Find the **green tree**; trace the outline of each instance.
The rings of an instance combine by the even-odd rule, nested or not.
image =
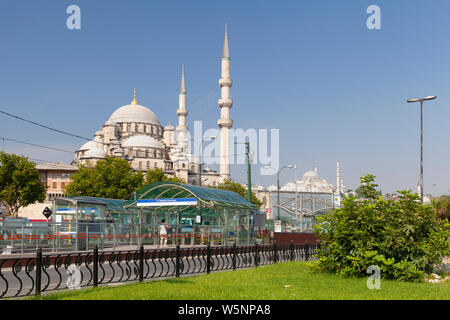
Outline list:
[[[5,204],[12,215],[16,217],[20,208],[34,203],[38,201],[42,203],[46,197],[46,187],[40,179],[39,171],[35,167],[35,163],[28,161],[28,158],[14,154],[8,154],[0,151],[0,200]]]
[[[146,176],[146,181],[145,183],[147,184],[164,181],[176,182],[181,183],[185,183],[185,181],[177,177],[170,177],[165,174],[163,170],[159,168],[157,168],[147,171]]]
[[[239,183],[233,181],[229,179],[228,179],[221,183],[216,187],[216,188],[224,190],[236,192],[242,196],[246,199],[248,199],[248,189],[247,189]],[[254,193],[252,191],[251,196],[251,203],[252,203],[258,207],[258,208],[262,206],[262,202],[258,199]]]
[[[432,200],[432,203],[435,208],[437,214],[437,218],[440,220],[449,220],[450,222],[450,198],[448,195],[444,195],[440,197]]]
[[[385,200],[380,196],[376,196],[376,186],[373,175],[362,177],[360,189],[363,195],[363,200],[352,197],[345,198],[339,208],[324,216],[317,218],[318,224],[314,227],[321,243],[321,247],[318,252],[318,268],[323,271],[339,273],[345,275],[367,276],[366,271],[369,266],[376,265],[380,268],[382,277],[388,279],[410,280],[423,278],[425,272],[431,272],[434,264],[439,263],[444,256],[449,254],[447,245],[449,232],[449,225],[444,221],[439,221],[436,216],[436,211],[432,205],[422,204],[418,195],[407,191],[399,191],[399,200]]]
[[[134,172],[127,161],[119,158],[108,157],[104,160],[101,160],[96,163],[95,167],[83,166],[72,176],[72,181],[66,187],[66,194],[70,196],[87,196],[108,198],[117,199],[123,199],[130,198],[134,192],[138,190],[143,186],[144,178],[142,172]]]
[[[375,175],[368,174],[368,175],[361,177],[360,180],[361,185],[355,191],[358,197],[366,199],[373,200],[377,199],[381,194],[381,192],[376,190],[376,187],[378,187],[378,185],[374,183],[375,179]]]

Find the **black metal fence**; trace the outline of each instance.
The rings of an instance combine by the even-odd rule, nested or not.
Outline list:
[[[13,297],[22,297],[34,294],[39,295],[43,292],[47,292],[65,289],[79,289],[83,287],[95,287],[105,284],[132,281],[142,282],[148,279],[174,277],[178,277],[182,275],[206,273],[223,270],[233,270],[254,267],[288,261],[304,261],[313,260],[319,244],[312,244],[296,245],[292,243],[288,245],[281,245],[273,244],[269,245],[223,246],[212,246],[181,248],[178,244],[175,248],[152,249],[145,249],[142,245],[139,250],[117,251],[105,251],[99,252],[97,247],[91,252],[83,252],[56,254],[43,254],[39,249],[35,255],[23,256],[16,258],[0,258],[0,298]]]

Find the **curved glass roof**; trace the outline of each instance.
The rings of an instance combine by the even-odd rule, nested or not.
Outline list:
[[[190,198],[195,197],[201,202],[207,205],[240,208],[257,209],[257,207],[240,195],[234,192],[218,189],[184,184],[173,182],[155,182],[144,187],[136,193],[136,200],[129,200],[125,205],[125,207],[134,207],[139,199],[159,199],[182,198]]]

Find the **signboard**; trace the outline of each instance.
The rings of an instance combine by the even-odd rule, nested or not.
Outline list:
[[[337,195],[335,195],[333,199],[334,207],[340,207],[341,197]]]
[[[180,198],[176,199],[149,199],[137,200],[137,207],[141,207],[172,206],[184,206],[197,205],[197,199],[195,198]]]
[[[76,209],[74,208],[61,208],[56,210],[56,213],[61,214],[72,214],[76,213]],[[96,209],[97,208],[84,208],[82,209],[83,210],[79,209],[79,212],[81,212],[85,213],[90,211],[91,213],[95,213]]]
[[[46,208],[43,210],[43,214],[48,220],[49,218],[52,214],[52,212],[48,207],[44,207]]]
[[[279,220],[274,220],[274,232],[282,232],[281,223],[281,221]]]

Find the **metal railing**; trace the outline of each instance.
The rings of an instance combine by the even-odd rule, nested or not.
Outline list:
[[[99,251],[97,246],[90,252],[82,252],[55,254],[43,254],[39,248],[36,254],[14,258],[0,258],[0,298],[13,297],[22,297],[34,294],[39,295],[44,292],[48,292],[66,289],[78,289],[84,287],[95,287],[106,284],[131,281],[140,282],[151,279],[177,277],[184,275],[207,273],[223,270],[234,270],[242,268],[248,268],[288,261],[305,261],[313,259],[319,244],[289,245],[253,245],[239,246],[235,244],[230,246],[214,246],[208,245],[200,247],[182,247],[178,244],[175,248],[153,249],[145,249],[142,244],[138,250],[118,251]]]
[[[147,245],[158,245],[159,241],[158,226],[146,224],[142,224],[94,223],[44,223],[39,224],[11,225],[0,223],[0,251],[4,254],[35,252],[40,248],[45,252],[61,252],[91,250],[96,246],[102,250],[133,246],[137,248],[142,244]],[[167,244],[174,245],[178,243],[189,246],[200,245],[205,245],[209,242],[213,245],[230,245],[235,242],[239,245],[257,243],[270,243],[269,230],[248,229],[242,226],[184,225],[171,225],[168,234]]]

